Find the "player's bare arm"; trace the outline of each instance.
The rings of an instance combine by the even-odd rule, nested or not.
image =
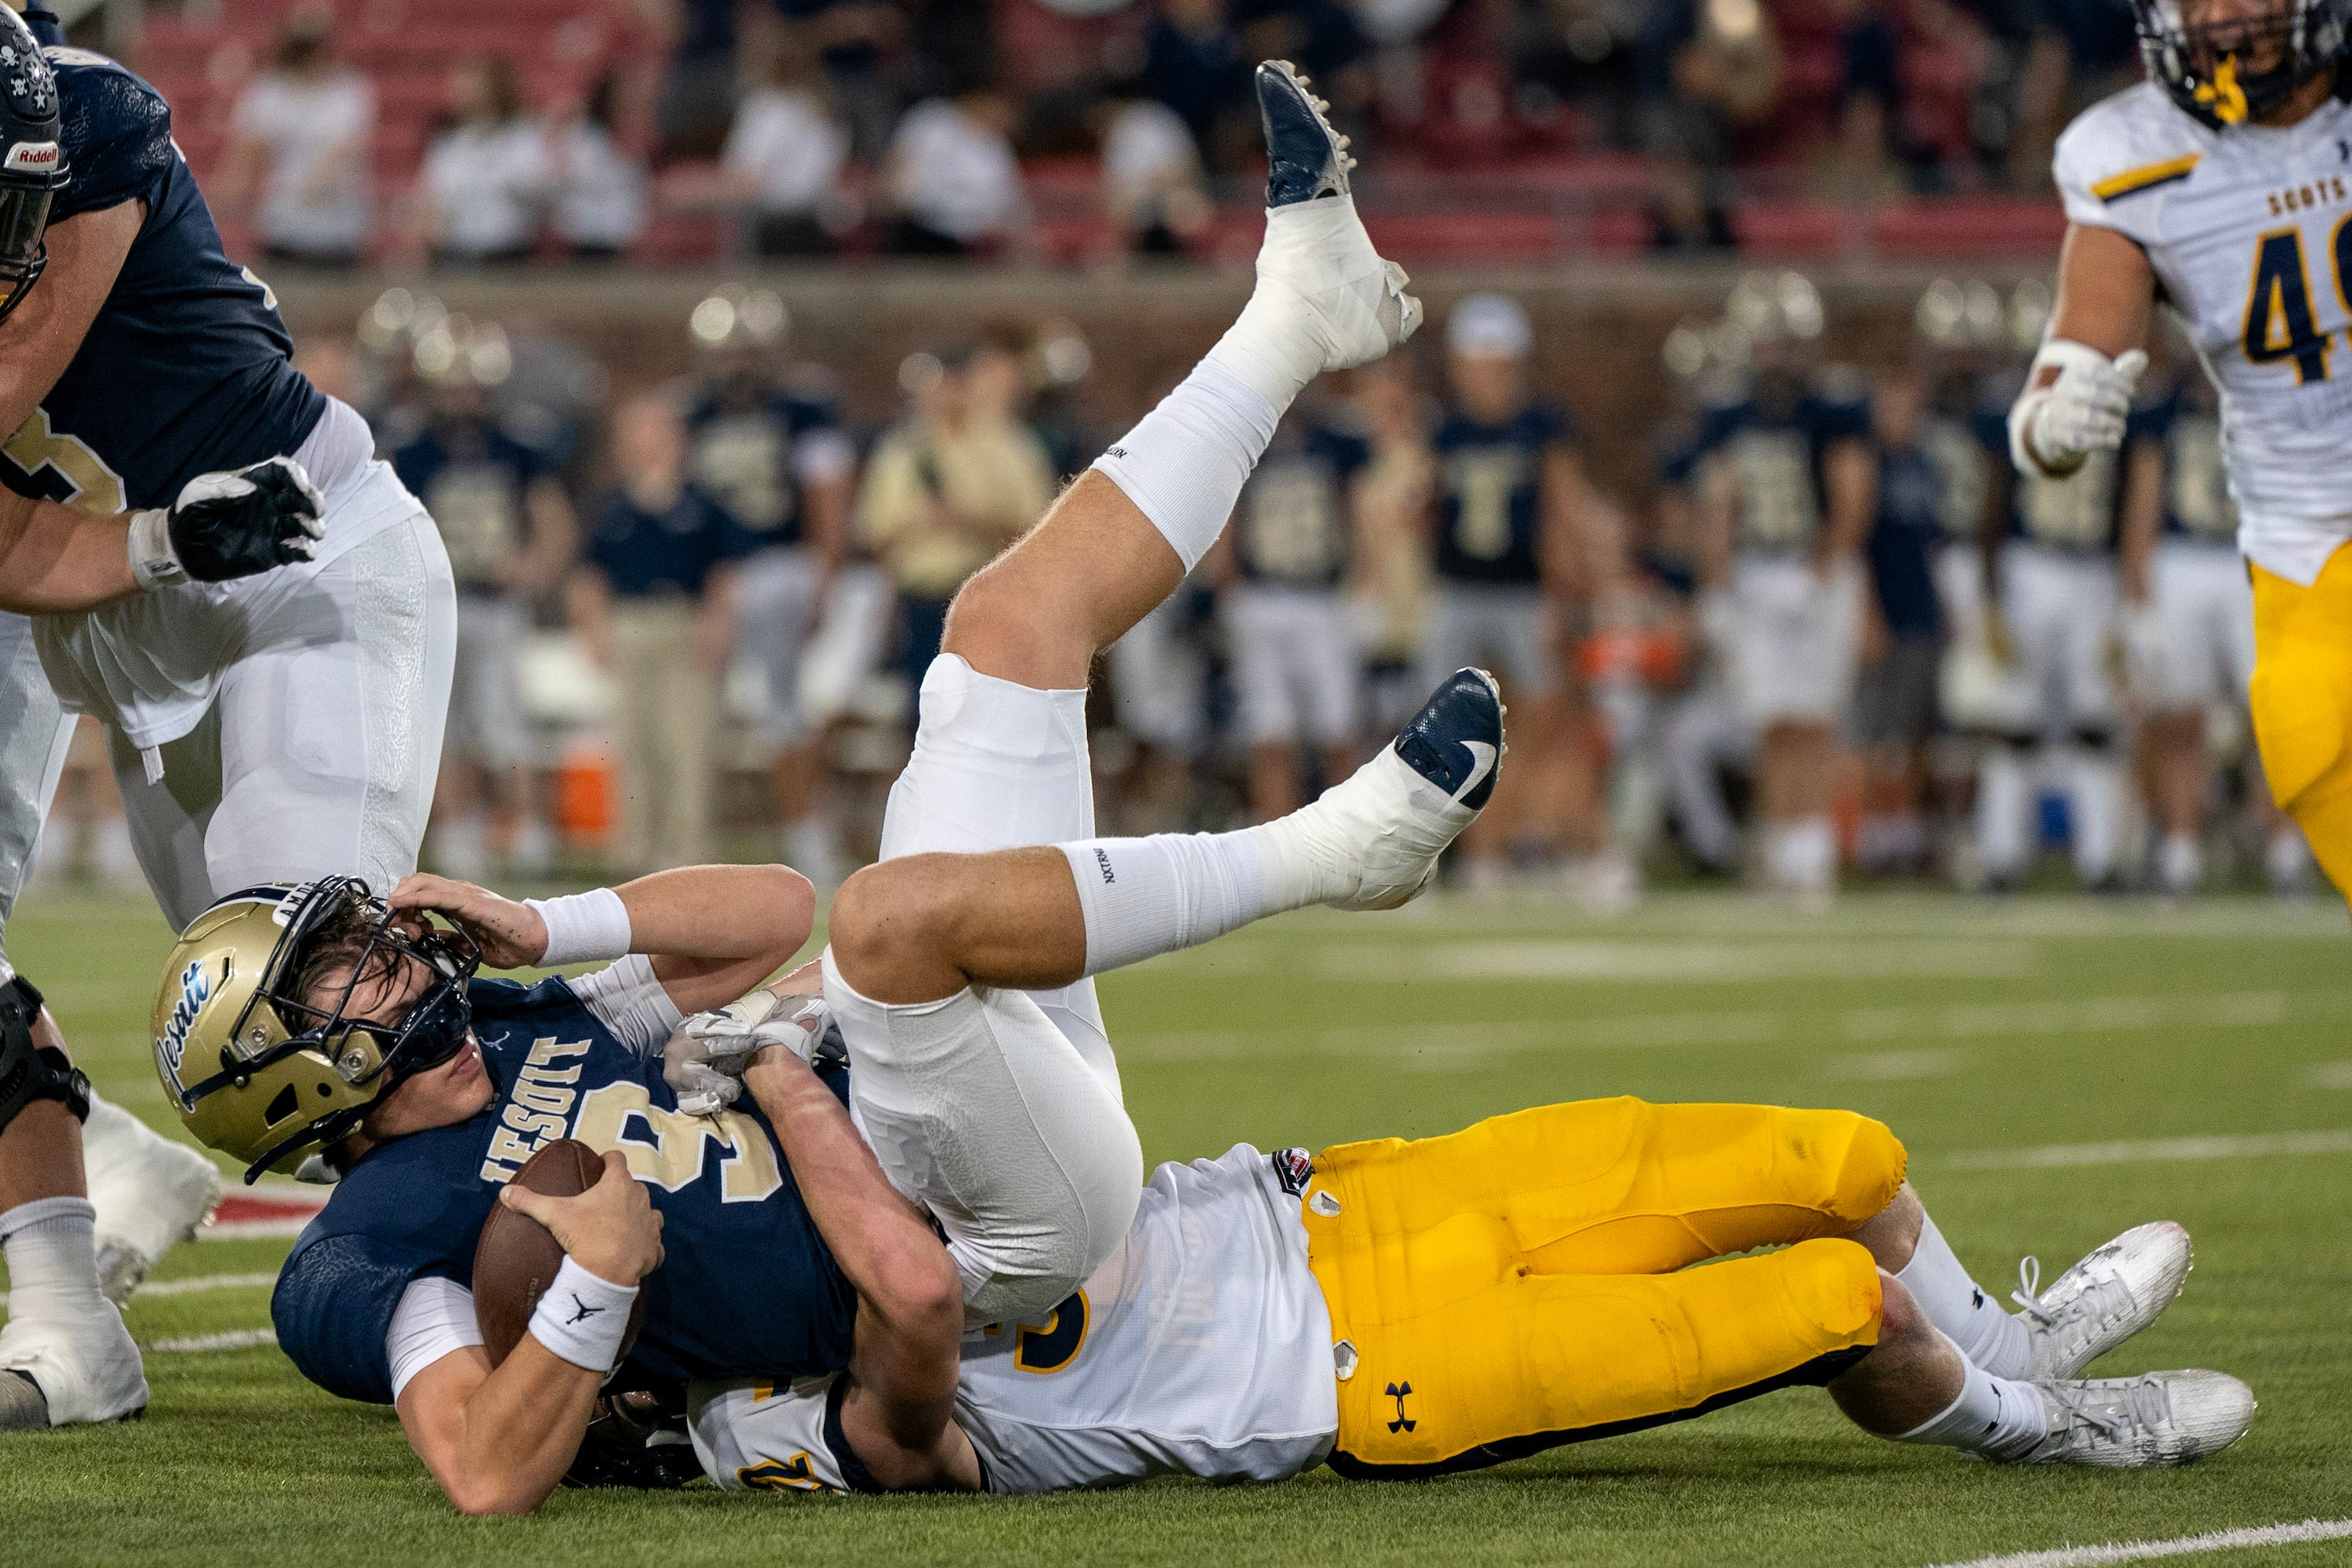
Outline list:
[[[2092,449],[2119,446],[2133,390],[2147,361],[2144,350],[2155,302],[2155,273],[2138,244],[2117,231],[2070,223],[2062,248],[2056,304],[2046,337],[2011,417],[2013,458],[2054,478],[2074,472]]]
[[[913,1206],[891,1186],[840,1102],[797,1055],[772,1046],[756,1056],[743,1079],[774,1131],[814,1218],[859,1299],[853,1356],[841,1413],[845,1436],[877,1482],[887,1489],[980,1489],[982,1478],[971,1443],[952,1418],[963,1318],[961,1283],[945,1248]]]
[[[445,1356],[416,1374],[401,1393],[395,1407],[410,1443],[457,1509],[468,1514],[517,1514],[533,1511],[554,1490],[578,1450],[604,1373],[567,1361],[528,1332],[496,1369],[480,1345]],[[604,1155],[610,1176],[572,1197],[552,1197],[509,1184],[499,1201],[546,1226],[572,1262],[614,1286],[633,1289],[662,1262],[661,1218],[619,1154]]]
[[[784,866],[709,865],[653,873],[604,892],[625,918],[629,951],[652,956],[654,972],[681,1013],[699,1012],[734,1002],[774,973],[806,941],[814,924],[814,893],[807,879]],[[393,910],[414,915],[428,911],[443,915],[474,939],[488,963],[501,968],[527,967],[546,961],[551,938],[548,913],[576,908],[569,900],[526,905],[475,885],[420,873],[404,879],[387,900]]]
[[[1817,571],[1825,571],[1835,563],[1851,560],[1858,554],[1868,533],[1876,505],[1876,458],[1869,441],[1849,437],[1831,444],[1823,454],[1823,475],[1828,513],[1814,563]]]
[[[0,429],[15,432],[43,400],[73,359],[106,300],[146,219],[146,203],[135,200],[67,218],[48,226],[43,237],[48,258],[46,268],[12,311],[0,318]]]

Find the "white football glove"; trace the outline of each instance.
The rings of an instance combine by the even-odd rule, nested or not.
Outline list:
[[[2144,351],[2133,349],[2112,360],[2087,345],[2055,338],[2044,342],[2027,377],[2030,387],[2045,366],[2057,365],[2060,374],[2049,387],[2025,393],[2011,408],[2009,423],[2012,460],[2020,474],[2062,477],[2074,470],[2090,452],[2121,447],[2135,385],[2149,362]]]
[[[664,1049],[664,1076],[684,1114],[708,1116],[732,1104],[742,1091],[741,1077],[755,1054],[769,1046],[781,1046],[807,1062],[813,1062],[825,1038],[830,1013],[821,996],[779,995],[761,988],[725,1007],[688,1016],[673,1032]]]

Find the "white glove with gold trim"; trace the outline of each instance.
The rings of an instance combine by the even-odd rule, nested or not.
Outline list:
[[[732,1104],[742,1092],[742,1076],[754,1055],[772,1045],[781,1047],[812,1063],[824,1043],[831,1017],[822,996],[776,994],[762,988],[722,1008],[688,1016],[673,1032],[664,1049],[664,1079],[677,1097],[678,1109],[686,1114],[709,1116]]]

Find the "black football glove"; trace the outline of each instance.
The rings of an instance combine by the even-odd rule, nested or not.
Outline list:
[[[211,583],[231,580],[312,559],[317,542],[323,536],[323,497],[299,463],[282,455],[233,472],[207,473],[189,480],[170,510],[157,509],[132,513],[129,545],[133,573],[142,588],[154,588],[191,580]]]

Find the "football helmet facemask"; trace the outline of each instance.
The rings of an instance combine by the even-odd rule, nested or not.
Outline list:
[[[53,196],[68,184],[69,171],[60,135],[60,110],[56,79],[29,26],[13,9],[0,4],[0,321],[12,313],[37,280],[47,261],[44,239]]]
[[[247,1184],[269,1168],[291,1172],[304,1156],[338,1142],[402,1079],[446,1064],[467,1045],[472,1022],[467,988],[480,963],[479,951],[463,931],[397,918],[358,879],[338,878],[294,886],[272,885],[246,889],[216,902],[189,926],[170,955],[150,1016],[158,1077],[184,1123],[201,1142],[247,1163]],[[354,998],[414,987],[414,994],[383,1017],[352,1016]]]
[[[2285,101],[2302,84],[2338,65],[2352,37],[2352,0],[2134,0],[2141,48],[2148,73],[2181,108],[2210,127],[2225,128],[2258,120]]]

